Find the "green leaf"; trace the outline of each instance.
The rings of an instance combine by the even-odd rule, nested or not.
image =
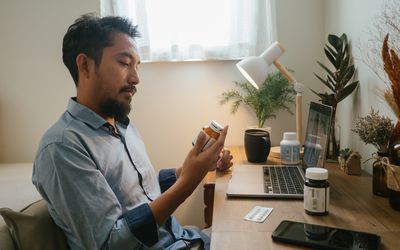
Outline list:
[[[330,76],[334,77],[334,73],[327,67],[320,62],[318,60],[317,62]]]
[[[331,49],[327,44],[326,47],[324,50],[325,54],[330,62],[334,65],[335,61],[336,61],[337,53]]]
[[[344,33],[343,33],[340,38],[342,44],[341,47],[344,47],[347,52],[347,46],[348,42],[347,35]]]
[[[333,91],[334,91],[334,86],[331,85],[328,80],[325,80],[315,73],[314,74],[320,81],[324,83],[325,87],[326,86]],[[329,76],[328,77],[329,79]]]
[[[341,65],[344,59],[345,55],[342,51],[339,51],[338,53],[338,57],[337,55],[336,60],[334,66],[336,70],[339,70],[340,69],[340,65]]]
[[[346,71],[342,77],[341,84],[342,89],[351,79],[353,76],[355,72],[355,68],[354,65],[351,65]]]
[[[330,104],[332,101],[332,95],[334,94],[323,93],[319,93],[311,89],[312,92],[320,97],[320,100],[322,103],[330,105]]]
[[[339,51],[342,46],[342,42],[340,38],[337,36],[333,34],[329,34],[328,37],[328,42],[337,50],[335,51]]]
[[[339,72],[341,73],[345,71],[349,66],[350,58],[347,56],[346,56],[341,63],[340,67],[339,68]]]
[[[338,103],[344,99],[349,95],[357,88],[359,81],[356,81],[352,83],[347,86],[338,94],[337,101]]]
[[[331,78],[328,74],[327,79],[328,77],[328,82],[332,85],[332,89],[331,89],[334,93],[337,88],[336,85],[336,79],[335,81],[336,77],[335,78]]]

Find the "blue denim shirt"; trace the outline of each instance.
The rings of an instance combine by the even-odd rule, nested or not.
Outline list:
[[[148,203],[155,199],[176,181],[175,169],[161,170],[158,177],[147,155],[144,144],[137,130],[128,119],[116,122],[118,133],[99,115],[71,98],[67,109],[58,121],[46,132],[41,141],[34,163],[32,181],[42,196],[48,203],[49,211],[56,224],[64,230],[70,249],[185,249],[190,242],[202,240],[208,248],[209,238],[195,229],[184,228],[171,216],[163,225],[157,225]]]

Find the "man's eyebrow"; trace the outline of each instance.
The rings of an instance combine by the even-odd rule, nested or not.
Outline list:
[[[141,62],[139,57],[136,57],[130,53],[125,51],[121,51],[123,52],[119,52],[115,55],[118,57],[128,57],[132,60],[136,60],[139,65]]]
[[[131,53],[123,51],[121,52],[119,52],[115,55],[117,56],[121,56],[128,57],[132,59],[134,59],[134,57]]]

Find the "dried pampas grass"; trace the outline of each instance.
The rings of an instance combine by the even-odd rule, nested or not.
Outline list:
[[[400,110],[398,106],[392,93],[392,91],[386,90],[385,90],[383,94],[383,96],[385,100],[396,116],[399,121],[400,119]]]
[[[400,139],[400,78],[400,60],[398,55],[394,49],[389,48],[388,42],[389,34],[387,34],[384,39],[381,54],[382,52],[382,56],[384,69],[390,81],[390,88],[384,92],[384,97],[386,101],[398,119],[399,120],[396,125],[394,131],[393,130],[392,142],[396,141]]]

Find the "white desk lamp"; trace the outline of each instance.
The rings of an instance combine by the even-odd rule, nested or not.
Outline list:
[[[264,82],[268,74],[268,69],[273,63],[280,72],[290,83],[294,84],[294,88],[297,94],[296,97],[296,129],[297,139],[302,146],[302,93],[304,90],[304,85],[296,81],[292,74],[284,67],[279,63],[278,58],[284,53],[284,49],[278,42],[274,42],[271,46],[264,51],[260,56],[255,56],[244,59],[237,63],[236,65],[245,78],[256,88],[258,89],[260,85]]]

